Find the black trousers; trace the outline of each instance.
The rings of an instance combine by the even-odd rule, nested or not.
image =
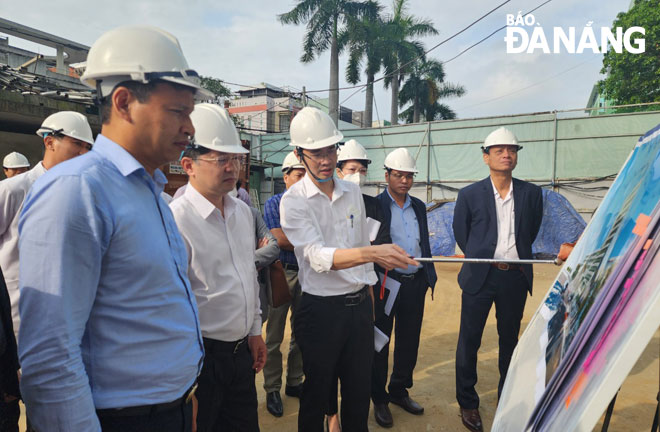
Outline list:
[[[399,278],[401,285],[392,309],[389,315],[384,314],[384,306],[388,298],[389,290],[385,290],[385,297],[380,301],[379,294],[380,288],[375,289],[376,305],[376,319],[375,324],[386,336],[391,337],[393,326],[395,333],[395,343],[393,357],[393,370],[386,393],[389,351],[389,341],[381,351],[374,353],[374,364],[372,370],[372,384],[371,397],[374,403],[388,403],[390,395],[397,398],[408,396],[408,389],[413,386],[413,371],[416,365],[424,310],[425,298],[428,287],[422,270],[416,272],[413,279]]]
[[[168,410],[156,412],[152,414],[148,414],[135,416],[105,416],[99,415],[100,426],[103,432],[191,432],[192,428],[192,403],[183,403]]]
[[[475,389],[477,381],[477,353],[480,346],[483,332],[491,306],[495,303],[496,311],[497,329],[499,337],[499,368],[500,378],[498,388],[498,400],[501,393],[513,352],[517,344],[520,327],[527,295],[528,283],[523,273],[518,270],[512,270],[504,271],[491,267],[485,283],[481,290],[475,294],[469,294],[463,291],[459,337],[456,354],[456,395],[458,403],[463,408],[470,409],[479,408],[479,397]]]
[[[19,400],[17,399],[13,401],[9,402],[5,402],[0,399],[0,432],[19,432],[19,419],[20,415]],[[0,393],[0,397],[2,396]]]
[[[338,377],[341,382],[341,423],[343,432],[368,432],[369,399],[372,359],[374,347],[372,303],[368,295],[357,305],[346,305],[338,301],[330,301],[330,298],[314,296],[304,293],[294,321],[294,333],[302,354],[305,379],[300,404],[298,420],[298,430],[306,432],[320,432],[324,430],[323,421],[328,408],[328,402],[333,380]]]
[[[199,432],[210,432],[229,431],[252,432],[259,431],[257,408],[258,404],[255,383],[255,372],[252,368],[253,361],[246,339],[241,342],[225,342],[204,338],[205,356],[203,367],[198,380],[199,386],[196,394],[199,405],[197,417],[197,427]]]

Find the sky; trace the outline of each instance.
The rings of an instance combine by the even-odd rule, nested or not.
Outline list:
[[[169,31],[178,38],[190,66],[202,75],[215,77],[231,83],[253,85],[263,82],[300,91],[304,86],[308,91],[328,89],[330,54],[323,54],[311,63],[300,63],[305,26],[281,25],[276,15],[291,10],[297,2],[293,0],[247,0],[241,1],[213,0],[122,0],[81,2],[77,0],[23,0],[0,2],[0,14],[3,18],[90,46],[105,31],[124,25],[154,25]],[[589,50],[582,54],[559,53],[507,54],[504,30],[445,65],[446,81],[464,86],[466,93],[463,97],[444,100],[460,118],[469,118],[584,108],[593,86],[601,78],[602,56]],[[554,27],[576,27],[577,39],[589,21],[599,39],[601,26],[610,28],[617,14],[628,9],[631,0],[552,0],[533,13],[535,18],[551,42]],[[470,0],[455,1],[427,0],[408,0],[408,13],[432,22],[440,34],[421,39],[428,49],[462,29],[504,1]],[[545,0],[510,0],[505,5],[460,35],[428,53],[430,57],[444,62],[505,24],[507,14],[525,13]],[[374,119],[390,119],[390,91],[376,83]],[[356,110],[364,110],[364,91],[342,90],[339,99],[343,105]],[[9,37],[9,44],[51,55],[52,49]],[[344,79],[348,56],[343,54],[340,58],[340,87],[349,86]],[[392,10],[391,0],[380,0],[386,13]],[[327,98],[327,91],[313,94]]]

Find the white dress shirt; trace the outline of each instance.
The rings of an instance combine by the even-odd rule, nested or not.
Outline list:
[[[211,339],[228,342],[236,341],[248,336],[260,335],[262,323],[260,313],[259,288],[255,264],[255,228],[252,215],[248,206],[240,200],[228,196],[224,196],[224,214],[196,190],[193,185],[189,184],[182,196],[172,201],[171,208],[188,252],[188,275],[198,306],[202,335]]]
[[[335,178],[332,199],[322,192],[313,182],[308,175],[285,192],[280,203],[280,222],[283,230],[292,245],[299,265],[299,278],[303,292],[320,296],[330,296],[348,294],[358,291],[366,285],[374,285],[377,281],[372,262],[343,270],[331,270],[335,250],[370,246],[364,203],[359,187],[352,183]]]
[[[19,328],[19,260],[18,237],[18,226],[19,216],[25,198],[32,185],[46,171],[41,161],[30,170],[13,177],[0,181],[0,266],[2,270],[10,298],[14,331],[17,337]]]
[[[491,178],[495,199],[495,205],[497,217],[497,230],[498,236],[496,248],[494,254],[494,259],[519,259],[515,242],[515,212],[513,194],[513,181],[511,181],[509,191],[505,198],[501,197]]]

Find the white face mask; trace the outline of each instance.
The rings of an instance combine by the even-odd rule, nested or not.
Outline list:
[[[348,174],[344,175],[343,180],[345,180],[356,184],[361,187],[366,183],[366,175],[361,174],[358,172],[354,172],[356,173]]]

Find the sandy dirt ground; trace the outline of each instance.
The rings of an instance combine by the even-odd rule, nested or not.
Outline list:
[[[460,292],[456,280],[459,264],[436,264],[438,278],[433,301],[427,296],[418,362],[414,376],[414,386],[410,391],[411,396],[425,407],[425,415],[414,416],[390,404],[394,420],[392,431],[428,432],[433,431],[465,431],[460,419],[458,404],[455,399],[455,351],[458,335],[460,311]],[[649,431],[652,424],[659,384],[660,331],[658,331],[624,383],[617,399],[609,431]],[[480,411],[486,430],[490,429],[496,408],[498,374],[497,365],[497,333],[493,307],[488,320],[479,354],[477,390],[481,398]],[[259,404],[258,413],[262,432],[289,432],[297,430],[298,400],[282,395],[285,414],[280,418],[275,418],[266,411],[263,387],[263,375],[259,374],[256,381]],[[535,266],[535,296],[528,297],[523,320],[523,328],[527,325],[543,298],[545,292],[554,280],[559,268],[552,266]],[[371,431],[384,430],[373,420],[373,410],[370,414],[369,427]],[[287,352],[289,340],[287,335],[282,347],[283,352]],[[593,431],[602,431],[602,418]],[[23,416],[21,430],[25,430]],[[286,334],[291,334],[288,328]]]
[[[411,396],[425,407],[425,415],[413,416],[396,406],[390,405],[394,421],[393,431],[467,431],[461,423],[458,405],[455,399],[455,350],[458,337],[460,310],[460,292],[456,280],[459,264],[436,264],[438,279],[433,302],[429,293],[427,297],[418,361],[414,376],[414,385],[410,392]],[[649,431],[652,424],[659,384],[660,331],[656,333],[651,342],[624,383],[617,399],[609,431]],[[481,398],[480,411],[486,430],[490,429],[495,411],[499,376],[497,368],[497,332],[493,306],[488,320],[479,354],[477,390]],[[276,418],[268,413],[265,406],[265,393],[263,389],[263,377],[260,373],[257,378],[257,388],[259,400],[259,418],[262,431],[284,432],[295,431],[297,427],[298,400],[284,395],[283,388],[284,417]],[[547,289],[554,280],[558,270],[557,266],[535,266],[535,294],[528,299],[522,324],[524,328],[535,312]],[[375,421],[371,410],[368,428],[373,431],[384,430]],[[288,351],[288,337],[283,344],[283,353]],[[599,432],[602,427],[602,418],[594,430]]]

